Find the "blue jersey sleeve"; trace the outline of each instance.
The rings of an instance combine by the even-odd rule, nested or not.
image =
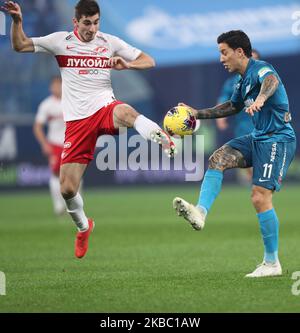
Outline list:
[[[258,68],[257,73],[259,82],[262,83],[267,76],[272,74],[277,76],[276,72],[274,70],[271,66],[267,65],[261,66],[263,67]]]

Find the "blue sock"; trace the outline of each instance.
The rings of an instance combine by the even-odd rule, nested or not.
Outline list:
[[[279,221],[275,211],[273,207],[273,209],[257,214],[259,220],[261,233],[263,238],[264,246],[264,260],[267,262],[276,262],[278,259],[278,247],[279,225]]]
[[[208,169],[205,174],[201,187],[199,198],[197,205],[202,207],[206,209],[206,214],[210,209],[213,203],[220,192],[222,184],[223,178],[223,172],[221,171],[212,169]]]

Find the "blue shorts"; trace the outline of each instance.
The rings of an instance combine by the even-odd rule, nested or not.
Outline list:
[[[296,140],[288,142],[277,142],[255,141],[251,135],[246,135],[231,140],[225,144],[240,151],[246,161],[248,167],[253,167],[253,173],[252,184],[258,186],[268,189],[278,191],[280,190],[282,181],[285,177],[288,169],[295,155],[296,147]]]

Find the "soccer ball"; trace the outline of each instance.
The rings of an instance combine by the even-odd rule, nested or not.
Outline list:
[[[165,116],[163,123],[165,131],[171,136],[178,136],[182,137],[186,135],[191,135],[194,131],[196,127],[196,119],[189,107],[183,106],[176,106],[169,110]]]

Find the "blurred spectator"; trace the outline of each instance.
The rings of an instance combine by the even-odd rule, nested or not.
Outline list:
[[[61,104],[62,84],[60,76],[57,76],[52,79],[50,86],[51,95],[44,99],[39,106],[35,121],[33,128],[34,134],[41,147],[43,154],[48,158],[51,175],[49,182],[49,186],[55,214],[60,215],[66,211],[65,203],[60,192],[60,184],[59,177],[61,157],[63,149],[65,126],[65,121],[64,123]],[[44,130],[45,125],[49,126],[47,136]]]

